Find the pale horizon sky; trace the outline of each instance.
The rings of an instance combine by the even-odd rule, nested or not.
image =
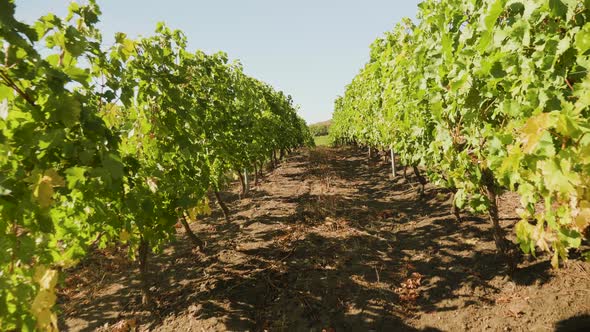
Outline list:
[[[239,59],[248,75],[258,78],[291,95],[300,108],[299,113],[309,124],[330,119],[335,98],[343,93],[345,85],[349,83],[369,57],[369,45],[386,31],[390,30],[404,17],[415,17],[419,0],[373,0],[355,1],[319,0],[281,1],[261,0],[239,1],[235,0],[213,1],[170,0],[166,1],[141,0],[97,0],[102,12],[99,25],[105,42],[112,42],[115,32],[123,32],[132,37],[152,35],[158,21],[164,21],[170,28],[183,30],[189,41],[188,48],[193,51],[199,49],[209,53],[225,51],[232,60]],[[28,23],[49,12],[64,17],[70,0],[16,0],[16,17]]]

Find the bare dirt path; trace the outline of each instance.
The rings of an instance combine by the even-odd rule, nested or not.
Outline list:
[[[208,243],[204,252],[195,251],[180,231],[178,241],[151,260],[153,290],[158,303],[157,312],[151,313],[141,309],[137,267],[124,257],[123,248],[96,252],[69,276],[60,294],[62,328],[73,331],[98,329],[126,331],[133,324],[141,330],[178,331],[445,331],[576,331],[575,327],[590,327],[590,264],[574,259],[562,270],[553,271],[546,260],[522,262],[511,277],[495,254],[490,229],[485,219],[477,216],[467,216],[458,224],[450,213],[449,194],[428,185],[424,199],[418,199],[413,179],[391,178],[388,164],[377,160],[367,162],[365,153],[351,148],[318,148],[295,154],[265,178],[245,199],[239,200],[236,193],[224,193],[233,214],[231,224],[226,224],[218,212],[190,226]],[[502,224],[509,229],[516,219],[517,198],[507,194],[500,199]]]

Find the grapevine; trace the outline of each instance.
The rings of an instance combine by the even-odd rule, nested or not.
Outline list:
[[[455,0],[449,1],[428,1],[420,4],[416,23],[406,19],[371,45],[371,59],[347,87],[344,95],[336,100],[331,136],[337,142],[361,144],[380,149],[391,147],[405,165],[423,167],[432,182],[453,192],[453,207],[488,213],[497,247],[502,254],[509,250],[498,217],[497,196],[505,191],[518,192],[521,201],[520,220],[515,227],[518,244],[525,253],[536,254],[538,250],[551,252],[553,267],[568,258],[568,251],[579,247],[590,222],[590,126],[588,121],[590,114],[589,86],[590,10],[586,1]]]
[[[115,35],[116,44],[106,50],[102,46],[102,35],[96,27],[101,11],[93,0],[84,5],[72,3],[65,19],[49,13],[31,25],[16,21],[14,1],[2,0],[0,4],[0,201],[0,316],[0,330],[57,330],[55,290],[64,271],[73,266],[94,246],[103,247],[117,243],[127,243],[131,258],[139,258],[144,304],[153,304],[144,276],[149,268],[148,253],[160,250],[175,237],[175,224],[180,220],[187,222],[208,211],[207,192],[220,190],[229,171],[249,170],[269,160],[270,155],[310,144],[312,140],[306,124],[299,116],[291,98],[264,83],[245,75],[240,64],[230,63],[225,53],[209,54],[188,51],[185,34],[159,23],[153,36],[132,40],[123,33]]]

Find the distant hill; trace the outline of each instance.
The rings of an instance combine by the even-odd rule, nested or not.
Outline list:
[[[329,134],[329,129],[331,125],[331,120],[327,120],[327,121],[320,122],[309,125],[310,130],[313,136],[325,136]]]
[[[331,124],[332,120],[331,119],[324,121],[315,123],[310,125],[311,126],[328,126],[328,128]]]

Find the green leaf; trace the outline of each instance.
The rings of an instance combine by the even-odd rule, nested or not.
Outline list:
[[[66,180],[69,189],[73,189],[78,183],[80,183],[84,184],[86,180],[85,174],[86,170],[86,168],[80,167],[71,167],[65,171],[66,176]]]
[[[534,226],[530,224],[525,220],[520,220],[515,226],[515,231],[518,243],[520,247],[523,252],[528,254],[530,253],[535,254],[535,247],[534,242],[531,237],[532,233],[534,229]]]
[[[539,140],[533,153],[537,156],[547,157],[551,157],[555,156],[556,152],[556,150],[554,144],[552,135],[548,131],[544,131]]]
[[[586,53],[590,48],[590,23],[586,23],[578,32],[575,37],[575,46],[579,53],[582,54]]]
[[[89,78],[89,73],[87,69],[83,69],[75,66],[69,66],[64,69],[64,72],[72,79],[83,84],[87,84],[87,82]]]
[[[578,248],[581,244],[581,242],[582,238],[580,233],[574,230],[569,229],[565,228],[560,228],[559,233],[558,231],[558,236],[560,240],[566,247],[567,248]]]
[[[102,159],[103,166],[109,173],[113,179],[121,179],[124,175],[124,166],[119,156],[109,153]]]
[[[57,109],[57,116],[60,121],[67,127],[71,127],[79,123],[80,116],[81,110],[81,105],[79,101],[75,97],[68,95],[63,95],[59,100],[59,105],[56,105]]]
[[[493,0],[491,4],[486,12],[486,14],[483,18],[482,24],[480,27],[482,31],[491,31],[495,25],[500,15],[503,11],[507,0]]]
[[[507,182],[510,188],[514,188],[514,185],[519,182],[520,178],[520,174],[521,162],[524,156],[519,146],[511,146],[508,151],[508,155],[503,158],[501,165],[497,172],[499,178],[503,180],[505,183]]]
[[[507,0],[493,0],[489,6],[489,8],[484,15],[483,15],[479,25],[479,30],[482,32],[478,42],[478,49],[481,51],[485,50],[486,48],[492,40],[494,33],[493,27],[495,26],[497,21],[499,17],[503,11]]]
[[[579,176],[575,172],[571,172],[571,166],[567,160],[563,160],[551,159],[551,160],[540,162],[540,168],[544,177],[545,186],[552,192],[559,192],[564,194],[568,194],[575,191],[575,186],[580,184]]]
[[[565,18],[567,14],[568,10],[567,6],[563,1],[559,0],[548,0],[549,7],[552,11],[553,15],[558,16]]]

